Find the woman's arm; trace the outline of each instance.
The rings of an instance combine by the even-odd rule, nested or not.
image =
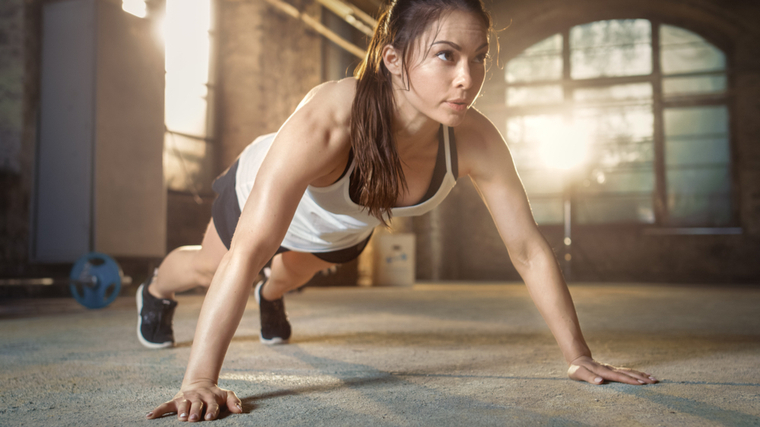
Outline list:
[[[652,383],[656,381],[647,374],[627,369],[608,366],[594,361],[581,331],[573,302],[552,250],[538,229],[506,143],[492,123],[475,110],[471,110],[462,126],[457,128],[458,148],[461,174],[469,174],[488,208],[507,249],[511,260],[525,282],[531,297],[555,338],[569,367],[568,374],[570,378],[598,384],[606,380],[637,384]]]
[[[223,257],[210,285],[202,306],[184,379],[179,393],[171,400],[157,407],[147,418],[157,418],[169,412],[176,412],[181,420],[197,421],[205,410],[207,420],[217,418],[222,404],[233,412],[242,412],[239,399],[232,392],[218,388],[217,382],[226,352],[244,311],[254,281],[259,271],[275,252],[283,239],[300,200],[308,185],[334,175],[346,161],[348,150],[348,140],[345,133],[345,99],[349,98],[351,87],[344,83],[335,83],[321,88],[310,96],[280,129],[257,175],[255,183],[243,210],[228,253]]]

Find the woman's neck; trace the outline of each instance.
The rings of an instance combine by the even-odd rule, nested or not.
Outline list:
[[[398,111],[394,118],[393,129],[395,142],[399,153],[423,149],[427,146],[437,141],[437,135],[440,124],[426,116],[418,114],[411,117],[402,115],[403,111]]]

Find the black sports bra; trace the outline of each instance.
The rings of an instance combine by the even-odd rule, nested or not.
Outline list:
[[[439,142],[435,166],[430,184],[426,192],[420,200],[415,205],[420,204],[428,200],[438,192],[446,174],[446,169],[445,146],[443,136],[444,126],[439,127]],[[449,131],[450,148],[451,154],[452,172],[455,178],[458,178],[458,161],[453,129],[448,127]],[[354,203],[359,204],[360,188],[355,184],[359,180],[351,179],[349,183],[349,194],[350,198]],[[350,150],[347,164],[341,175],[336,181],[340,181],[345,175],[349,169],[353,160],[353,151]]]

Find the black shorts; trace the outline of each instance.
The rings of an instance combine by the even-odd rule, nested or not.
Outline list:
[[[226,248],[230,248],[233,235],[240,217],[241,213],[235,189],[236,173],[240,160],[236,161],[212,183],[212,188],[218,195],[212,206],[212,218],[217,232]],[[318,258],[331,263],[346,263],[355,259],[363,252],[371,236],[358,244],[349,248],[330,252],[312,253]],[[276,252],[277,254],[291,250],[280,246]]]

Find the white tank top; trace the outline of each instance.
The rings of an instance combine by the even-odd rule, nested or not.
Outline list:
[[[315,253],[336,251],[354,246],[369,237],[375,227],[381,223],[377,218],[368,214],[368,210],[352,201],[349,194],[349,182],[356,163],[352,160],[351,165],[338,181],[326,187],[317,187],[309,186],[302,197],[281,246],[294,251]],[[256,176],[276,134],[269,134],[257,138],[242,152],[236,175],[236,192],[241,212],[254,185]],[[449,136],[449,128],[444,125],[443,136],[445,153],[446,173],[440,186],[433,196],[417,205],[392,208],[392,215],[399,217],[418,216],[428,212],[437,206],[444,200],[456,183],[452,167],[451,142]]]

